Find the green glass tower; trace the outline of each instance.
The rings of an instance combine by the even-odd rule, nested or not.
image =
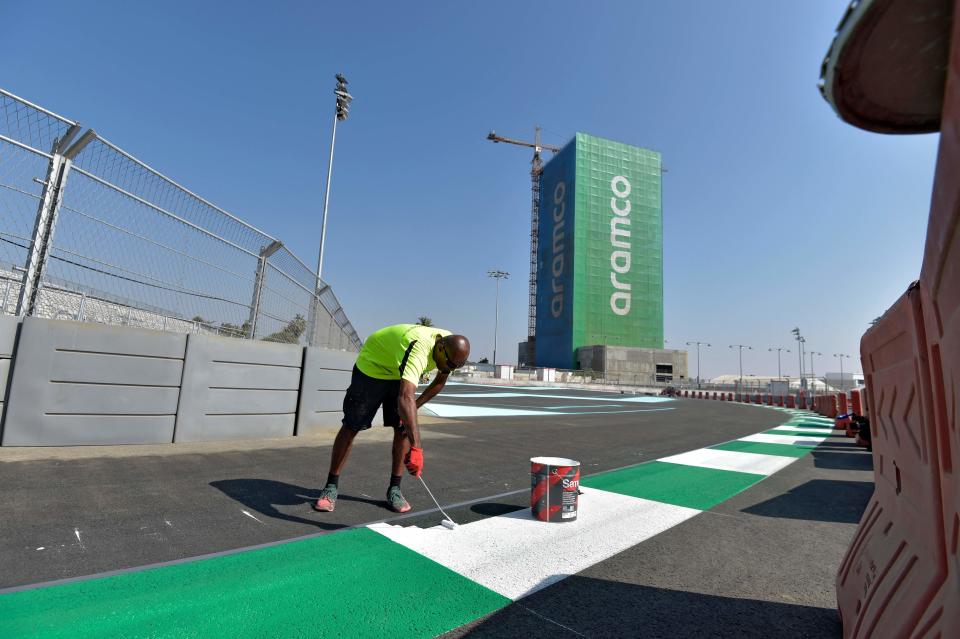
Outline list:
[[[663,349],[663,267],[662,246],[661,157],[659,152],[579,133],[545,166],[542,172],[538,242],[536,341],[536,366],[575,368],[575,349],[592,344]]]

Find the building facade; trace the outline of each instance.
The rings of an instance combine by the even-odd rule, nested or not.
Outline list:
[[[661,155],[654,151],[579,133],[544,166],[541,182],[537,264],[536,366],[575,368],[577,348],[594,345],[654,349],[663,348],[663,259],[662,252]]]

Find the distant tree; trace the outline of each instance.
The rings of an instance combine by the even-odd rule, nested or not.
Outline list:
[[[245,321],[242,325],[238,326],[228,322],[221,323],[219,333],[221,335],[232,337],[245,337],[249,329],[249,321]]]
[[[427,316],[419,316],[416,324],[428,327],[432,327],[433,323],[431,318]]]
[[[282,329],[263,338],[263,341],[277,342],[282,343],[298,343],[300,338],[306,330],[306,320],[302,315],[297,314],[294,319],[287,323]]]
[[[202,317],[203,316],[198,315],[193,317],[191,321],[203,324],[207,323],[207,320]]]
[[[478,363],[483,364],[487,364],[489,363],[489,359],[485,357],[482,357],[478,362]]]

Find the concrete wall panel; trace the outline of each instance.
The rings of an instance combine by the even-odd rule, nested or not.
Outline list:
[[[297,435],[309,435],[340,426],[342,418],[342,405],[345,392],[350,383],[352,369],[357,357],[356,353],[309,347],[305,349],[304,363],[297,426]],[[383,419],[377,414],[381,424]]]
[[[172,441],[179,386],[178,370],[183,366],[186,340],[184,335],[143,329],[28,317],[23,322],[13,368],[13,376],[2,439],[6,446],[164,443]]]
[[[303,350],[301,346],[196,335],[189,335],[187,342],[187,352],[174,438],[175,442],[293,436],[297,410],[297,392],[300,387],[300,371],[303,359]]]
[[[176,358],[145,357],[134,355],[126,355],[104,354],[58,350],[54,352],[52,369],[56,374],[56,382],[83,379],[86,383],[109,384],[127,384],[135,378],[138,384],[178,387],[181,381],[183,362],[182,357]]]

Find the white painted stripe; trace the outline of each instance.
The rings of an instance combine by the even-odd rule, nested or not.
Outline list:
[[[524,409],[509,409],[493,407],[447,404],[431,402],[426,406],[422,407],[420,411],[434,416],[450,418],[463,417],[490,417],[552,415],[563,414],[556,411],[548,411]]]
[[[656,412],[675,410],[674,408],[653,408],[618,410],[570,411],[562,411],[555,408],[550,410],[526,409],[521,408],[513,409],[484,406],[447,404],[435,402],[430,402],[430,404],[419,409],[422,413],[443,418],[472,417],[490,417],[556,415],[587,415],[621,413],[633,413]]]
[[[797,444],[817,444],[823,441],[824,437],[801,436],[773,435],[763,433],[741,437],[739,441],[782,444],[792,445]]]
[[[582,487],[577,520],[573,522],[551,523],[536,521],[527,509],[462,525],[451,531],[438,525],[429,529],[373,524],[369,528],[506,597],[515,600],[548,586],[629,548],[698,514],[699,510],[670,505]]]
[[[780,470],[796,460],[792,457],[769,455],[707,448],[662,458],[656,461],[722,470],[757,474],[762,475],[770,475]]]
[[[788,431],[794,431],[811,432],[826,435],[832,435],[835,431],[831,428],[827,428],[809,427],[784,425],[773,427],[777,430]]]
[[[528,397],[559,399],[569,399],[582,401],[644,403],[662,403],[675,401],[671,398],[664,397],[620,395],[611,397],[579,396],[533,393],[502,392],[494,393],[443,393],[441,397],[474,398],[495,398]]]

